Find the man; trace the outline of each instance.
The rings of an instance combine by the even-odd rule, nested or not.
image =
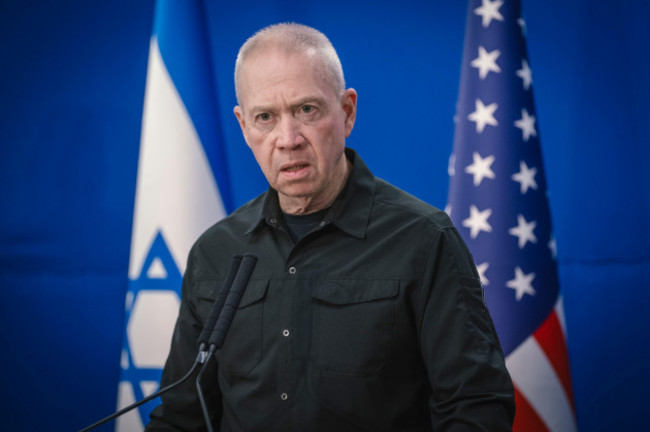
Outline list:
[[[197,338],[223,280],[232,254],[255,253],[260,259],[214,366],[203,376],[203,385],[214,425],[222,431],[509,431],[514,415],[513,389],[490,317],[485,306],[478,274],[464,243],[445,214],[372,175],[359,156],[344,145],[355,124],[357,92],[346,88],[339,59],[327,38],[314,29],[296,24],[279,24],[259,31],[241,47],[235,67],[235,85],[239,104],[234,110],[246,141],[270,184],[270,189],[206,231],[191,249],[183,285],[182,302],[169,356],[163,375],[163,385],[177,380],[189,370],[198,351]],[[205,428],[194,384],[189,383],[165,395],[161,406],[154,410],[148,431],[197,431]]]

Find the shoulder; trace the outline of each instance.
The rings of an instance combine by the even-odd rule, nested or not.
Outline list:
[[[438,232],[441,231],[454,228],[453,224],[446,213],[432,205],[425,202],[403,190],[379,178],[375,178],[376,182],[376,186],[374,206],[374,211],[383,213],[399,219],[402,224],[410,222],[415,224],[421,228]]]
[[[189,253],[186,274],[190,274],[194,279],[213,278],[224,274],[227,270],[227,265],[233,254],[246,250],[250,237],[247,233],[251,227],[262,213],[261,209],[266,193],[265,193],[243,205],[232,213],[215,223],[201,234],[195,241]]]
[[[459,276],[472,278],[480,284],[471,253],[460,234],[447,214],[443,211],[413,196],[381,179],[377,179],[377,185],[375,203],[378,214],[388,214],[395,232],[401,236],[410,236],[412,247],[422,246],[430,257],[444,256],[450,263],[450,268],[455,268]],[[401,227],[398,231],[395,227]]]
[[[243,237],[252,225],[258,222],[262,213],[262,209],[267,192],[264,193],[244,204],[229,215],[218,221],[202,233],[202,235],[196,240],[195,245],[214,244],[215,240],[223,241],[228,239],[239,238]]]

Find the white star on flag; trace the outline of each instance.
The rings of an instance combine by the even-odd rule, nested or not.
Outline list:
[[[524,18],[521,17],[517,19],[517,24],[521,27],[522,35],[526,35],[526,23],[524,19]]]
[[[522,68],[516,71],[516,75],[523,80],[523,86],[525,90],[528,90],[533,81],[532,80],[532,72],[530,68],[526,59],[522,59]]]
[[[515,269],[515,278],[506,282],[506,286],[515,290],[516,294],[516,300],[520,301],[526,293],[531,296],[535,295],[535,291],[532,285],[532,281],[535,277],[535,273],[525,274],[524,273],[521,268],[517,266]]]
[[[492,231],[492,227],[486,220],[492,215],[492,209],[487,209],[483,211],[479,211],[477,207],[471,204],[470,209],[470,217],[462,221],[462,225],[466,227],[470,228],[470,235],[472,239],[477,237],[481,231],[490,232]]]
[[[547,245],[549,248],[551,252],[553,258],[555,259],[557,255],[557,247],[556,240],[553,235],[551,237]]]
[[[492,103],[486,107],[480,99],[476,99],[475,104],[475,111],[468,115],[468,119],[471,121],[476,122],[476,129],[477,133],[482,133],[486,126],[487,125],[497,126],[498,123],[494,116],[495,111],[499,108],[497,103]]]
[[[504,21],[504,18],[499,11],[499,9],[503,4],[503,0],[497,0],[491,3],[490,0],[482,0],[482,5],[474,10],[474,13],[482,17],[482,23],[483,27],[487,28],[490,24],[493,19]]]
[[[473,180],[474,186],[478,186],[484,178],[494,179],[496,174],[492,171],[491,166],[495,159],[494,155],[487,156],[486,158],[482,158],[478,152],[473,152],[473,163],[465,168],[465,172],[473,175]]]
[[[478,46],[478,57],[471,62],[471,65],[479,70],[479,75],[480,79],[485,79],[490,71],[497,73],[501,72],[500,68],[496,62],[501,53],[498,49],[490,52],[487,52],[483,46]]]
[[[535,167],[529,168],[524,161],[520,161],[520,171],[512,175],[512,179],[520,183],[521,189],[521,193],[525,194],[529,188],[535,189],[536,190],[538,186],[535,180],[535,176],[538,170]]]
[[[528,141],[531,136],[538,136],[535,127],[535,116],[530,116],[525,108],[521,110],[522,118],[514,122],[514,125],[522,130],[522,137],[524,141]]]
[[[489,264],[490,263],[486,262],[476,266],[478,271],[481,282],[483,286],[485,286],[489,285],[489,280],[486,278],[485,273],[489,267]]]
[[[448,175],[450,176],[454,176],[455,174],[455,163],[456,157],[455,159],[455,154],[452,153],[450,156],[448,163]]]
[[[518,245],[520,249],[523,249],[527,242],[536,243],[537,239],[533,231],[537,225],[536,221],[527,222],[523,216],[524,215],[519,214],[517,218],[518,218],[518,225],[508,230],[508,233],[514,236],[518,237]]]

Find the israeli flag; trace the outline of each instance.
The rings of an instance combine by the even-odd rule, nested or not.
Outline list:
[[[126,300],[125,336],[121,361],[121,377],[118,393],[118,410],[157,391],[161,374],[169,349],[173,328],[180,304],[180,288],[189,249],[198,236],[208,227],[225,216],[230,200],[226,161],[218,124],[220,116],[216,105],[216,92],[211,67],[207,28],[202,1],[165,1],[159,0],[156,5],[153,34],[151,38],[148,64],[129,267],[129,287]],[[160,402],[155,400],[120,417],[116,423],[116,431],[123,432],[141,431],[148,420],[150,411]]]

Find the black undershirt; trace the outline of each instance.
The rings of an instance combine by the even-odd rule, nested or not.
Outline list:
[[[304,215],[294,215],[283,213],[284,220],[288,231],[294,243],[296,243],[315,228],[323,219],[328,209],[327,208],[316,212]]]

